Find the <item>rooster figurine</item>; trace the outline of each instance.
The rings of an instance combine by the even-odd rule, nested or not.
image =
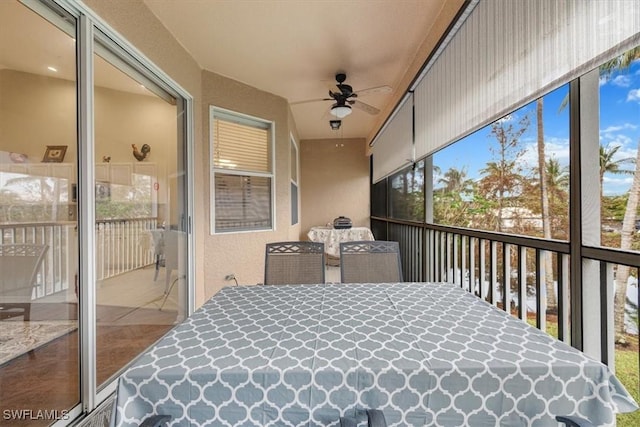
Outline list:
[[[132,144],[133,152],[133,156],[139,161],[141,161],[145,159],[150,151],[151,150],[149,145],[144,143],[139,151],[136,145],[137,144]]]

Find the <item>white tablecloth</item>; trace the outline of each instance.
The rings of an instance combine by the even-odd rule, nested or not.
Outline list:
[[[308,233],[308,237],[311,241],[324,243],[325,247],[325,253],[329,256],[339,258],[340,254],[340,242],[357,241],[373,241],[374,237],[370,229],[366,227],[353,227],[349,229],[335,229],[332,227],[312,227]]]

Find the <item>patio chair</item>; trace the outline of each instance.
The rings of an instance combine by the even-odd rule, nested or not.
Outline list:
[[[374,409],[366,409],[367,423],[367,427],[387,427],[386,420],[382,411]],[[340,417],[340,427],[357,427],[361,425],[358,418],[349,416]]]
[[[325,273],[324,244],[319,242],[297,241],[290,241],[288,242],[276,242],[266,244],[265,265],[265,274],[264,285],[290,284],[320,284],[325,282]]]
[[[44,245],[20,244],[6,244],[0,246],[0,292],[0,318],[7,318],[22,315],[25,321],[30,320],[30,310],[33,291],[36,285],[37,274],[48,246]]]
[[[156,230],[148,230],[152,237],[155,257],[155,263],[154,282],[158,277],[160,266],[165,266],[165,294],[169,292],[170,288],[172,271],[178,269],[179,249],[179,240],[184,233],[176,230],[154,229]]]
[[[388,241],[353,241],[340,243],[340,255],[341,279],[342,283],[369,283],[402,282],[402,273],[398,242]]]
[[[575,416],[555,416],[557,421],[564,424],[568,427],[595,427],[595,425],[589,421],[583,418]]]

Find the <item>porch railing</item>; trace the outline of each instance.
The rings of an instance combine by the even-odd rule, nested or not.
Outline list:
[[[404,278],[408,281],[440,281],[453,283],[566,342],[571,343],[570,288],[570,246],[568,242],[518,236],[384,218],[371,217],[371,228],[376,239],[399,241]],[[592,263],[599,273],[598,305],[592,314],[598,321],[599,337],[590,341],[597,341],[601,360],[606,363],[613,360],[615,345],[613,294],[616,272],[621,264],[632,268],[632,280],[640,274],[640,255],[611,249],[582,247],[580,254],[583,265]],[[640,297],[634,304],[640,305]],[[583,335],[594,331],[583,331]]]
[[[0,225],[0,244],[28,244],[47,245],[48,249],[36,277],[37,285],[32,299],[36,299],[67,290],[75,278],[77,247],[76,222],[57,222],[55,223],[26,223],[6,225]]]
[[[35,223],[5,224],[0,225],[0,244],[31,244],[48,245],[48,250],[37,274],[37,286],[32,298],[37,299],[74,289],[77,271],[78,253],[77,244],[78,240],[76,222]],[[154,217],[140,219],[114,220],[103,220],[96,222],[95,232],[96,252],[96,279],[102,280],[149,265],[154,262],[153,246],[149,230],[157,228],[157,221]]]
[[[154,218],[143,218],[141,219],[111,220],[101,220],[96,222],[96,280],[102,280],[152,264],[154,260],[152,239],[148,231],[156,228],[158,221]]]

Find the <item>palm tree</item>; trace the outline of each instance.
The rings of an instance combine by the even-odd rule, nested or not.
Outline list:
[[[552,237],[567,239],[567,234],[568,224],[566,220],[568,212],[568,191],[570,178],[568,166],[562,167],[557,159],[551,158],[547,160],[545,168],[547,187],[548,191],[550,212],[552,227]]]
[[[467,193],[472,182],[471,180],[466,177],[467,175],[466,168],[459,169],[452,167],[440,178],[438,182],[444,185],[444,191],[449,192]]]
[[[640,164],[640,147],[638,147],[635,163],[636,167],[634,173],[633,182],[629,194],[622,226],[620,249],[629,251],[632,247],[632,237],[635,232],[635,225],[637,217],[638,201],[640,189],[640,171],[637,165]],[[624,313],[625,315],[627,284],[629,273],[629,267],[622,265],[618,267],[616,275],[616,285],[614,299],[614,326],[618,334],[625,334]],[[611,60],[601,66],[600,71],[601,75],[605,76],[609,76],[614,73],[629,67],[633,61],[640,59],[640,45]],[[603,175],[603,162],[601,156],[601,184]],[[630,163],[631,161],[626,158],[625,162]],[[623,170],[618,168],[618,173]]]
[[[633,171],[623,167],[624,165],[635,164],[635,159],[628,157],[617,159],[615,159],[617,153],[621,146],[612,146],[608,145],[599,147],[599,191],[601,204],[600,208],[601,216],[601,221],[605,220],[604,215],[604,207],[602,203],[604,196],[604,175],[607,173],[617,175],[634,175]]]
[[[538,98],[536,103],[537,135],[538,167],[539,175],[540,196],[544,239],[550,240],[552,236],[551,233],[551,228],[549,208],[549,201],[547,187],[545,152],[543,111],[543,98]],[[552,263],[551,252],[546,251],[544,259],[545,267],[546,305],[548,311],[552,311],[557,312],[557,303],[553,279]]]
[[[637,211],[639,203],[640,187],[640,172],[636,166],[631,187],[629,191],[628,198],[622,225],[620,249],[632,249],[633,238],[637,216]],[[619,265],[616,274],[616,284],[614,298],[614,325],[617,333],[621,335],[625,333],[625,322],[624,322],[626,302],[627,285],[630,269],[628,265]],[[640,165],[640,146],[635,161],[636,165]]]
[[[467,214],[468,205],[463,197],[473,192],[473,181],[467,178],[466,168],[459,169],[452,167],[445,172],[437,181],[444,186],[434,191],[434,204],[437,205],[438,219],[450,225],[469,226],[470,217]]]
[[[568,189],[570,180],[569,173],[569,168],[566,166],[561,166],[559,161],[554,157],[547,159],[545,168],[547,181],[548,190],[550,194],[549,198],[551,207],[559,193],[566,193]]]
[[[599,147],[600,179],[601,191],[605,173],[616,174],[626,174],[631,175],[635,172],[623,168],[622,166],[629,164],[635,164],[635,159],[628,157],[615,160],[617,153],[621,146],[612,146],[608,145]]]

